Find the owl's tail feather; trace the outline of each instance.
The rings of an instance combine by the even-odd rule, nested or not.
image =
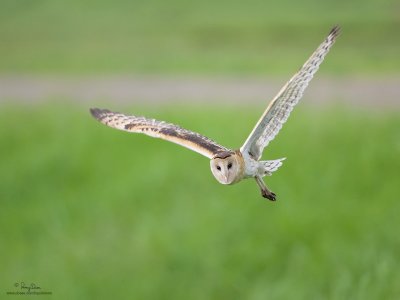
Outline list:
[[[265,175],[269,175],[268,176],[272,175],[272,173],[276,171],[283,163],[282,161],[286,159],[287,158],[280,158],[280,159],[264,161],[261,161],[262,164],[264,164],[265,171]]]

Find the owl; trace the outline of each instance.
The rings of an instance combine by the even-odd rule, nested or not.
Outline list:
[[[341,29],[336,25],[311,56],[294,76],[286,83],[272,100],[243,145],[238,149],[234,150],[227,148],[200,134],[170,123],[149,118],[113,112],[108,110],[95,108],[90,109],[91,114],[100,122],[112,128],[134,133],[143,133],[149,136],[163,139],[175,143],[192,150],[209,158],[211,171],[218,182],[225,185],[235,184],[246,178],[254,178],[261,191],[262,196],[272,201],[276,201],[276,194],[269,190],[264,182],[263,177],[272,175],[282,164],[285,158],[270,160],[260,160],[264,149],[276,136],[288,118],[293,108],[299,101],[308,85],[335,41]]]

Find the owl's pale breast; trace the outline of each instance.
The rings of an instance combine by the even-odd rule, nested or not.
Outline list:
[[[257,175],[259,175],[259,171],[260,163],[252,158],[250,155],[246,154],[242,154],[241,156],[242,156],[244,168],[244,172],[243,177],[245,178],[254,177]]]

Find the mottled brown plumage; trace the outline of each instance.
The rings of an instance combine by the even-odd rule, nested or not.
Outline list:
[[[130,132],[141,133],[154,137],[170,141],[190,149],[203,155],[211,159],[216,153],[224,152],[229,150],[210,139],[198,133],[193,132],[180,127],[180,126],[162,121],[129,115],[125,115],[120,113],[115,113],[105,109],[100,109],[94,108],[90,110],[93,116],[102,123],[110,127]]]

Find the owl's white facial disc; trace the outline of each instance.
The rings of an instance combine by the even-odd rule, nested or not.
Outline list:
[[[236,160],[234,155],[232,155],[222,158],[216,157],[211,160],[210,163],[211,170],[214,176],[217,180],[219,182],[222,184],[230,184],[234,183],[237,178],[239,171],[239,166],[237,160]]]

